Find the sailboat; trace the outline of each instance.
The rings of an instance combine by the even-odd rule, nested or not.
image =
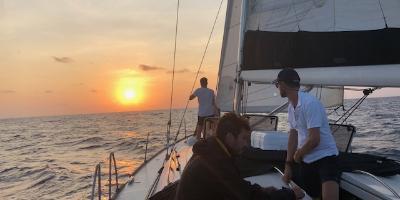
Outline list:
[[[328,108],[337,108],[343,105],[344,90],[354,86],[371,88],[363,90],[364,96],[345,114],[350,115],[371,92],[382,87],[400,87],[400,1],[394,0],[229,0],[227,4],[225,27],[218,76],[217,102],[222,112],[235,112],[248,117],[253,130],[252,135],[253,159],[262,159],[271,155],[282,155],[287,147],[287,133],[277,130],[279,119],[275,114],[284,111],[287,107],[287,100],[280,97],[272,84],[279,71],[286,67],[295,68],[300,75],[303,90],[315,95]],[[341,173],[340,190],[353,199],[400,199],[400,163],[381,157],[351,153],[351,142],[356,131],[355,127],[345,123],[347,117],[341,118],[330,125],[340,151],[354,161],[350,170]],[[196,140],[189,136],[170,144],[138,168],[133,174],[132,178],[114,195],[113,199],[149,199],[171,188],[178,181],[185,166],[192,154],[192,147]],[[286,185],[282,181],[280,167],[272,167],[266,172],[250,175],[245,179],[263,186],[274,186],[278,188]],[[373,169],[383,169],[369,171],[360,165],[365,159]],[[275,156],[277,162],[282,157]],[[311,199],[308,195],[304,199]]]

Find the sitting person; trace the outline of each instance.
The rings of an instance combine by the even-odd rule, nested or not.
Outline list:
[[[211,137],[205,140],[198,141],[193,148],[193,155],[184,170],[179,183],[176,194],[176,200],[250,200],[287,199],[295,199],[303,197],[304,195],[300,188],[296,187],[292,190],[288,189],[284,189],[278,190],[273,187],[263,188],[256,184],[252,184],[241,177],[238,169],[234,163],[234,158],[242,152],[244,148],[249,145],[250,137],[250,128],[248,122],[233,113],[228,113],[221,118],[218,123],[215,137]]]

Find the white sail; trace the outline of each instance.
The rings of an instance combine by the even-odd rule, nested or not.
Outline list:
[[[243,94],[243,112],[252,113],[268,113],[274,110],[274,109],[287,102],[287,99],[281,97],[275,85],[265,84],[252,83],[249,85],[245,83],[245,88]]]
[[[236,87],[235,80],[238,74],[245,83],[251,83],[250,86],[245,85],[240,93],[243,97],[241,103],[245,112],[268,112],[286,102],[277,93],[276,89],[267,84],[275,80],[279,71],[283,68],[288,67],[295,68],[299,73],[302,85],[311,85],[315,88],[309,92],[320,99],[326,107],[341,105],[343,101],[343,86],[400,87],[400,81],[398,75],[400,71],[400,40],[398,36],[400,32],[400,1],[396,0],[252,0],[245,1],[237,0],[231,0],[228,4],[227,18],[220,67],[217,101],[222,111],[233,111]],[[336,86],[335,90],[324,86]],[[241,19],[247,23],[241,25]],[[241,44],[241,35],[245,36]]]
[[[296,70],[301,78],[301,84],[312,85],[337,86],[357,86],[380,87],[400,87],[400,80],[399,76],[400,72],[400,65],[382,65],[380,66],[365,66],[343,67],[314,68],[306,68],[296,69]],[[263,82],[267,83],[275,80],[280,70],[248,70],[241,73],[241,78],[248,81]]]
[[[280,69],[287,67],[295,68],[300,74],[302,84],[333,86],[365,86],[388,87],[399,87],[400,59],[400,0],[266,0],[248,0],[246,26],[246,37],[243,48],[244,56],[242,67],[241,78],[246,81],[254,82],[270,82],[274,80]]]
[[[384,29],[386,25],[390,28],[400,28],[400,1],[396,0],[305,0],[249,0],[247,23],[247,30],[271,31],[286,32],[309,31],[317,32],[340,31],[368,30]]]
[[[243,96],[243,111],[247,113],[268,113],[274,110],[287,102],[287,98],[282,98],[280,95],[278,89],[274,86],[276,85],[257,83],[253,83],[249,85],[245,85]],[[343,87],[331,87],[327,88],[315,86],[309,93],[311,94],[321,101],[324,106],[328,108],[343,105],[344,91]]]
[[[222,111],[234,111],[234,100],[236,87],[235,80],[237,77],[237,73],[239,70],[239,50],[240,36],[241,26],[242,0],[229,0],[228,2],[227,11],[224,34],[224,41],[222,46],[220,63],[219,70],[219,77],[217,99],[217,104]]]

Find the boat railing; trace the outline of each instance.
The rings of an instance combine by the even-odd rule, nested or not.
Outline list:
[[[184,117],[184,138],[187,138],[187,129],[186,124],[186,120]]]
[[[117,165],[114,153],[112,151],[109,156],[109,174],[108,179],[109,189],[108,193],[109,199],[112,199],[112,167],[114,167],[115,176],[116,184],[116,193],[118,193],[119,189],[118,174]],[[95,198],[95,193],[96,185],[98,189],[97,194],[99,200],[101,200],[102,194],[101,175],[101,163],[98,163],[95,168],[95,172],[93,178],[93,182],[91,196],[91,200],[94,200]]]
[[[356,173],[363,174],[368,176],[372,178],[381,184],[391,192],[392,192],[392,193],[396,198],[400,198],[400,195],[391,187],[379,178],[376,176],[368,172],[360,170],[355,170],[352,172]]]
[[[274,167],[274,168],[283,178],[284,174],[278,167]],[[292,180],[288,183],[287,184],[289,187],[290,188],[292,189],[293,188],[293,184]]]
[[[353,138],[356,133],[356,129],[355,127],[351,125],[347,125],[330,123],[330,127],[338,149],[341,152],[351,152],[351,145]]]
[[[144,163],[148,162],[147,161],[147,155],[148,149],[149,137],[150,133],[148,133],[147,136],[145,148],[145,152]]]
[[[97,164],[95,168],[95,172],[93,178],[93,182],[91,196],[91,200],[94,200],[95,196],[94,198],[95,193],[96,183],[96,178],[98,182],[98,199],[101,200],[101,168],[100,164],[101,163]]]
[[[118,178],[118,173],[116,161],[115,156],[113,152],[111,152],[109,156],[109,177],[108,182],[109,180],[109,199],[111,199],[112,195],[112,166],[114,166],[115,175],[116,183],[116,191],[117,193],[119,189]]]

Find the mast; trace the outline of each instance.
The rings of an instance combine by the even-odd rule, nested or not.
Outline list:
[[[236,88],[234,106],[235,104],[235,108],[234,112],[238,114],[242,112],[241,108],[241,104],[243,96],[242,92],[243,88],[243,81],[242,81],[240,76],[243,59],[243,43],[245,35],[246,30],[246,26],[248,2],[247,0],[243,0],[242,3],[241,17],[240,30],[239,52],[238,59],[238,63],[236,71]]]

